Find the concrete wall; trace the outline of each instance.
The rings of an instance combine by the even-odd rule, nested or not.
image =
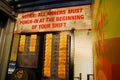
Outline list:
[[[93,74],[93,60],[92,45],[92,37],[91,32],[90,32],[87,30],[79,30],[74,32],[75,42],[75,48],[74,63],[74,77],[79,77],[80,72],[81,74],[82,80],[87,80],[87,75],[89,74]],[[73,80],[77,80],[79,79],[75,79]]]

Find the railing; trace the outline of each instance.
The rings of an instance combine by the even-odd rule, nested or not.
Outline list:
[[[94,79],[93,76],[94,78],[93,74],[87,74],[87,80],[94,80]],[[74,79],[82,80],[82,72],[81,74],[80,72],[79,77],[74,77]]]
[[[75,79],[82,80],[82,72],[81,74],[80,72],[79,77],[74,77]]]
[[[94,79],[93,76],[94,78],[93,74],[87,74],[87,80],[94,80]]]

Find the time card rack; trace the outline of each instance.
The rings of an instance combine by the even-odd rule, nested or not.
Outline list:
[[[42,80],[69,80],[69,53],[70,49],[69,48],[70,38],[67,34],[63,33],[57,34],[49,34],[51,33],[45,35],[45,44],[44,42],[45,47],[44,51],[45,55],[44,53],[43,69],[42,72],[43,70],[43,75]]]
[[[18,67],[33,68],[37,68],[38,64],[38,59],[39,45],[39,36],[38,38],[37,34],[32,34],[28,35],[21,35],[20,38],[19,42],[18,55]]]

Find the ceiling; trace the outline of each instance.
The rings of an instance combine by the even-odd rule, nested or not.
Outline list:
[[[54,8],[62,7],[71,6],[80,5],[87,4],[91,4],[92,2],[92,0],[5,0],[11,8],[13,8],[14,11],[19,12],[23,12],[37,10],[45,9]]]

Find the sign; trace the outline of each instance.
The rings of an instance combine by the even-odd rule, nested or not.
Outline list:
[[[22,13],[18,14],[17,20],[15,28],[15,32],[19,32],[17,33],[24,32],[36,32],[53,31],[70,30],[74,28],[74,29],[87,28],[91,28],[91,12],[90,5],[85,5],[83,6],[77,6],[71,7],[59,8],[44,10],[34,11]]]

